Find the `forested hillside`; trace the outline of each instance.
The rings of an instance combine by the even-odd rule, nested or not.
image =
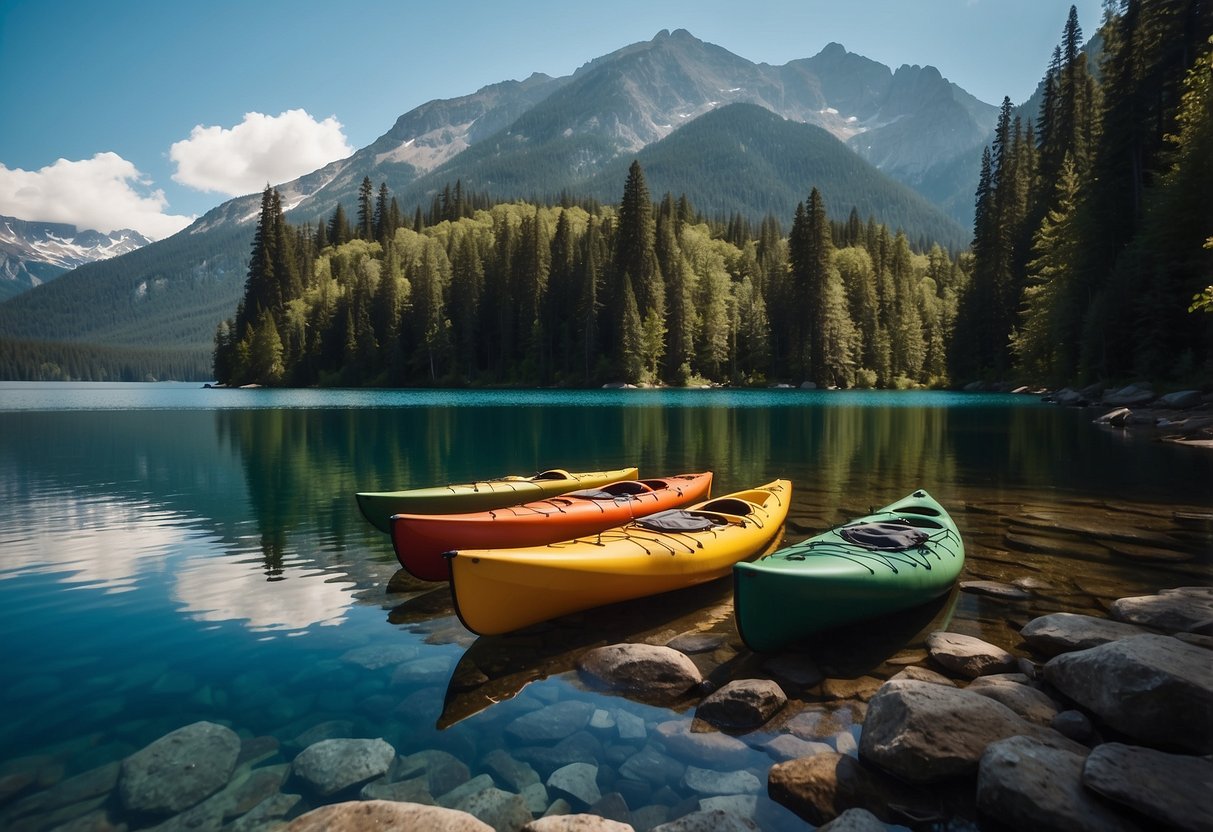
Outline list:
[[[536,384],[597,385],[605,382],[666,383],[813,381],[822,386],[899,386],[944,382],[949,334],[965,273],[939,245],[916,255],[907,238],[853,212],[845,222],[831,222],[816,188],[796,207],[786,238],[779,219],[769,217],[756,227],[739,214],[726,223],[707,222],[684,196],[652,202],[640,163],[632,163],[618,205],[509,203],[476,209],[484,200],[447,188],[429,212],[402,227],[384,192],[365,180],[353,223],[341,208],[316,232],[286,224],[277,192],[265,190],[244,297],[216,334],[215,377],[228,384]]]
[[[1109,6],[1102,26],[1103,50],[1098,73],[1079,49],[1083,35],[1073,7],[1046,77],[1043,98],[1035,121],[1013,117],[1009,100],[1004,102],[995,138],[983,157],[976,207],[973,279],[961,305],[952,364],[956,376],[1014,377],[1056,382],[1143,377],[1206,382],[1213,371],[1213,317],[1188,311],[1196,294],[1209,284],[1213,270],[1213,213],[1208,204],[1213,185],[1213,4],[1185,0],[1127,1]]]

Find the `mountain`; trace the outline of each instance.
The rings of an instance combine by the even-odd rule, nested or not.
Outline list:
[[[895,71],[832,43],[814,57],[778,66],[753,63],[679,29],[596,58],[563,79],[541,75],[487,86],[466,97],[428,102],[401,116],[389,131],[355,154],[278,187],[291,222],[326,219],[340,202],[352,217],[357,189],[364,177],[387,185],[406,214],[452,182],[499,199],[585,194],[616,202],[632,157],[642,159],[653,194],[686,192],[703,211],[740,212],[756,220],[773,211],[790,224],[792,207],[816,184],[838,220],[853,206],[911,237],[961,245],[968,234],[906,188],[978,149],[993,125],[997,109],[973,99],[930,67],[904,66]],[[226,201],[174,236],[113,260],[89,264],[52,283],[0,304],[0,335],[13,339],[73,340],[132,347],[153,344],[208,354],[217,322],[231,314],[241,296],[259,194]],[[966,191],[971,199],[978,173],[974,167]]]
[[[94,230],[78,230],[75,225],[44,222],[32,222],[0,215],[0,301],[54,279],[84,264],[125,254],[150,243],[149,239],[129,228],[105,234]]]

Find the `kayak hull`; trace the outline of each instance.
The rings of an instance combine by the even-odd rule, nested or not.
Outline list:
[[[356,494],[357,503],[364,517],[384,534],[391,534],[390,518],[396,514],[447,514],[495,509],[541,499],[579,489],[594,488],[621,480],[636,479],[638,471],[634,467],[611,471],[575,473],[555,469],[531,477],[509,476],[498,479],[390,492],[360,492]]]
[[[921,490],[874,513],[775,552],[753,563],[738,564],[733,570],[735,615],[741,637],[753,651],[776,651],[817,632],[881,616],[923,604],[949,591],[964,565],[964,547],[959,532],[945,508]],[[840,530],[859,524],[895,521],[901,519],[929,536],[926,541],[902,551],[877,551],[860,546],[841,536]]]
[[[423,580],[444,581],[449,579],[449,566],[442,554],[455,549],[515,548],[546,545],[587,535],[627,523],[636,518],[702,501],[710,496],[712,473],[705,472],[641,481],[625,480],[603,486],[606,491],[619,495],[611,499],[587,496],[574,492],[520,505],[472,513],[434,515],[398,514],[391,517],[391,532],[395,553],[402,566],[413,576]]]
[[[718,518],[721,524],[704,531],[655,532],[634,522],[596,535],[535,548],[504,550],[465,550],[449,553],[452,594],[460,619],[469,630],[481,635],[501,634],[573,612],[693,586],[726,576],[736,562],[763,554],[779,543],[791,495],[791,483],[780,479],[766,485],[696,504],[687,510],[691,515]]]

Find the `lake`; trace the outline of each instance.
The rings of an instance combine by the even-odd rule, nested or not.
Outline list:
[[[736,637],[729,579],[671,595],[583,613],[515,635],[478,639],[461,627],[444,586],[416,581],[400,571],[388,540],[360,517],[352,494],[563,468],[575,471],[639,466],[642,476],[713,470],[717,495],[785,476],[795,484],[785,539],[792,542],[924,487],[954,514],[969,552],[962,580],[1031,579],[1032,597],[1015,602],[960,590],[928,608],[816,639],[795,654],[820,666],[828,683],[790,692],[790,711],[827,708],[846,717],[830,742],[846,754],[862,720],[863,684],[886,678],[921,651],[926,633],[945,626],[1017,650],[1019,626],[1053,610],[1101,613],[1112,599],[1211,580],[1208,535],[1178,523],[1172,512],[1213,508],[1213,454],[1090,425],[1091,412],[1060,409],[1024,396],[930,392],[721,391],[297,391],[204,389],[188,384],[0,384],[0,627],[5,685],[0,690],[0,827],[42,829],[76,816],[30,810],[30,796],[123,758],[179,727],[202,720],[228,725],[259,752],[251,764],[281,767],[315,739],[382,736],[402,755],[441,750],[468,768],[463,777],[498,772],[485,758],[502,748],[546,778],[568,747],[523,740],[510,726],[522,715],[565,701],[589,702],[600,712],[570,754],[593,758],[606,805],[644,828],[715,799],[672,775],[628,776],[628,761],[653,743],[655,724],[690,719],[695,705],[665,709],[586,689],[577,678],[575,658],[590,646],[621,641],[663,643],[686,631],[719,635],[718,645],[693,658],[713,681],[768,674],[767,658],[750,654]],[[801,829],[805,823],[765,797],[768,754],[761,747],[778,725],[740,737],[750,748],[743,767],[763,784],[757,795],[737,803],[766,829]],[[103,795],[67,808],[146,826]],[[291,814],[326,801],[307,793]],[[643,725],[640,736],[620,736],[623,723]]]

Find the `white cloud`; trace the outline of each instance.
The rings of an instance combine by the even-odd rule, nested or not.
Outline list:
[[[148,190],[151,182],[130,162],[113,152],[101,152],[89,159],[74,161],[60,158],[53,164],[34,171],[11,169],[0,163],[0,213],[31,221],[70,223],[82,228],[108,232],[116,229],[131,228],[153,239],[162,239],[186,227],[195,218],[164,213],[168,203],[162,189]]]
[[[235,196],[258,192],[267,184],[277,185],[313,171],[330,162],[350,155],[354,151],[347,141],[340,123],[332,115],[319,123],[303,109],[287,110],[276,117],[254,112],[246,113],[242,122],[229,129],[219,126],[194,126],[189,138],[172,144],[169,156],[178,167],[173,180],[197,190]]]

